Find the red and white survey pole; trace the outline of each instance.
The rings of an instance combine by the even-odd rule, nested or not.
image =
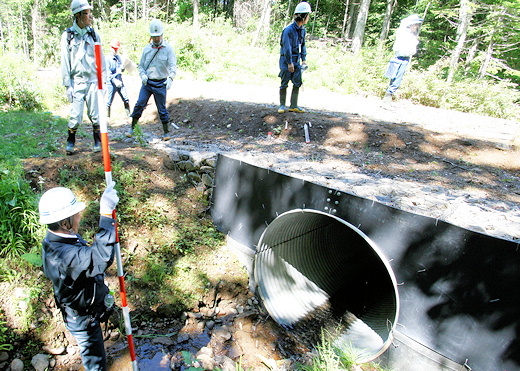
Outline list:
[[[99,120],[102,146],[102,154],[104,166],[105,177],[107,186],[112,183],[112,178],[110,157],[108,141],[108,134],[106,118],[106,108],[104,103],[103,80],[103,65],[101,47],[101,43],[95,42],[95,54],[98,84],[98,95],[97,99],[98,103]],[[115,255],[116,259],[118,276],[120,285],[120,295],[124,320],[125,328],[132,365],[134,371],[138,370],[133,340],[129,309],[127,303],[123,269],[117,224],[116,221],[116,234]],[[116,211],[113,209],[113,219],[116,219]]]

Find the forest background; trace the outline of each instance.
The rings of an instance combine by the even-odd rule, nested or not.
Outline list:
[[[308,24],[308,61],[311,68],[305,79],[306,87],[367,96],[382,96],[389,81],[382,76],[392,52],[391,48],[400,19],[412,13],[418,14],[425,19],[421,29],[419,51],[397,96],[425,105],[518,120],[520,116],[520,52],[520,0],[514,0],[385,0],[312,0],[313,13]],[[173,45],[178,57],[179,77],[255,85],[266,84],[277,87],[279,40],[282,29],[290,23],[297,0],[159,0],[107,1],[93,0],[94,26],[101,36],[106,53],[111,38],[119,38],[123,45],[123,51],[132,61],[137,62],[143,47],[149,39],[148,26],[150,19],[159,18],[166,24],[165,38]],[[56,102],[63,103],[64,95],[60,81],[39,81],[35,72],[39,69],[59,67],[59,36],[72,23],[69,0],[5,0],[0,7],[0,106],[27,109],[51,109]]]

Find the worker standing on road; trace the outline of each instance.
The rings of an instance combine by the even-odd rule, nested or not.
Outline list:
[[[418,37],[419,29],[423,21],[424,20],[417,15],[412,15],[402,19],[399,27],[396,32],[396,38],[393,46],[394,56],[389,62],[385,77],[390,78],[390,84],[386,91],[383,101],[388,103],[392,101],[393,95],[399,87],[401,83],[406,70],[412,56],[416,54],[419,41]]]
[[[129,98],[122,78],[122,74],[124,71],[123,62],[119,54],[120,44],[119,40],[115,39],[110,42],[111,53],[107,57],[107,63],[108,78],[107,89],[108,93],[107,102],[107,116],[110,117],[112,103],[116,92],[117,92],[123,101],[125,110],[127,116],[130,116]]]
[[[100,201],[100,210],[99,229],[91,247],[78,233],[81,213],[85,208],[85,204],[77,200],[70,189],[61,187],[52,188],[44,193],[39,202],[40,223],[48,225],[48,230],[42,245],[43,272],[52,282],[56,305],[61,311],[66,326],[79,344],[84,370],[107,370],[106,354],[100,322],[106,322],[112,310],[104,304],[110,289],[104,284],[104,272],[114,261],[114,246],[116,242],[115,220],[111,216],[119,200],[114,182],[105,190]]]
[[[82,120],[84,104],[86,103],[88,116],[92,124],[94,141],[94,152],[101,152],[100,128],[97,96],[97,78],[94,43],[100,41],[99,36],[91,26],[93,20],[92,13],[92,7],[87,0],[73,0],[71,4],[71,11],[74,17],[73,25],[64,32],[61,37],[61,66],[62,82],[65,87],[68,98],[71,103],[70,117],[68,124],[68,134],[66,150],[66,154],[74,154],[76,132]],[[106,70],[103,65],[103,73]]]
[[[171,88],[172,81],[176,74],[176,57],[172,47],[163,39],[164,27],[160,20],[155,19],[150,24],[150,32],[151,42],[144,47],[138,68],[142,83],[138,99],[131,115],[132,119],[131,127],[126,137],[132,137],[134,129],[146,106],[151,95],[153,95],[155,100],[159,116],[162,123],[163,131],[162,139],[166,141],[170,139],[169,128],[169,114],[166,108],[166,92]]]
[[[304,112],[306,111],[298,106],[298,101],[299,89],[302,84],[302,71],[307,68],[306,59],[307,55],[305,41],[306,31],[304,25],[308,22],[311,11],[311,7],[307,2],[303,1],[296,6],[294,14],[294,22],[282,31],[280,45],[281,45],[279,62],[281,83],[279,92],[280,100],[279,113],[283,113],[287,110],[286,105],[287,88],[290,80],[293,84],[290,102],[290,106],[288,110],[291,112]]]

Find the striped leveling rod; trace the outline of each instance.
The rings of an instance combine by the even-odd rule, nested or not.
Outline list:
[[[107,186],[112,182],[112,178],[110,157],[108,141],[108,134],[106,118],[106,109],[104,103],[103,80],[103,67],[101,48],[101,43],[95,42],[95,53],[98,84],[98,107],[103,159],[106,182]],[[129,309],[127,303],[123,269],[117,224],[116,221],[116,235],[115,254],[116,258],[118,275],[120,286],[120,295],[124,320],[125,328],[132,365],[134,371],[138,370],[133,340]],[[112,217],[116,220],[116,212],[114,209]]]

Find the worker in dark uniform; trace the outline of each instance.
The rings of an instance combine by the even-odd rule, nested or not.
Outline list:
[[[85,204],[77,200],[70,189],[61,187],[52,188],[43,194],[39,203],[40,223],[48,225],[48,231],[42,245],[43,272],[52,282],[56,305],[61,311],[66,327],[75,338],[79,346],[84,368],[88,371],[107,369],[106,356],[102,331],[100,323],[106,321],[111,310],[105,304],[105,300],[110,290],[104,282],[104,272],[114,261],[114,246],[116,242],[115,221],[111,215],[119,200],[113,183],[106,189],[101,198],[99,228],[95,240],[90,247],[78,232],[81,213],[85,208]]]

